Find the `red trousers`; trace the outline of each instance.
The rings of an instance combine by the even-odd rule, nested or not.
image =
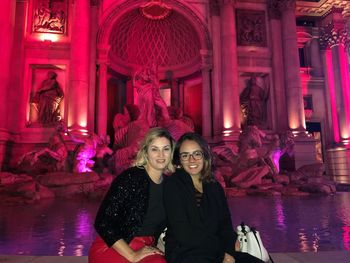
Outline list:
[[[109,248],[101,238],[97,237],[93,243],[90,249],[88,258],[90,263],[129,263],[129,261],[122,256],[115,250],[113,248]],[[148,236],[144,237],[136,237],[132,239],[129,245],[133,250],[138,250],[145,246],[154,246],[154,237]],[[166,263],[165,258],[161,255],[156,254],[145,257],[139,263]]]

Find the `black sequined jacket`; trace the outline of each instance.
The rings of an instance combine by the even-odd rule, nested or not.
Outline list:
[[[131,167],[119,175],[112,183],[98,210],[95,221],[95,228],[100,237],[104,240],[108,247],[111,247],[114,243],[120,239],[124,239],[126,242],[130,242],[137,232],[142,223],[148,209],[149,189],[150,180],[145,169],[143,169],[136,167]]]

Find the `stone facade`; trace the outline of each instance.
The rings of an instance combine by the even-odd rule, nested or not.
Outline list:
[[[236,144],[242,127],[242,115],[239,97],[252,76],[257,76],[269,93],[266,97],[266,118],[263,125],[265,133],[270,134],[292,131],[296,137],[295,167],[320,161],[330,163],[328,173],[336,175],[340,170],[335,167],[337,156],[346,156],[350,137],[350,92],[345,88],[350,86],[349,67],[349,1],[321,1],[317,2],[286,0],[279,1],[251,0],[207,0],[203,1],[181,0],[148,1],[138,0],[72,0],[52,1],[34,0],[20,1],[4,0],[0,13],[1,33],[4,37],[0,45],[2,57],[0,79],[2,84],[0,100],[0,162],[2,171],[14,166],[19,156],[30,149],[46,144],[53,127],[41,127],[32,123],[35,106],[29,98],[48,70],[58,73],[58,80],[64,91],[64,97],[60,105],[60,117],[70,129],[81,133],[92,132],[113,137],[112,121],[115,114],[122,111],[124,105],[137,103],[137,95],[131,80],[136,69],[152,62],[159,66],[160,92],[168,106],[180,107],[184,114],[192,118],[196,131],[202,134],[212,143]],[[338,157],[344,159],[343,167],[348,167],[350,160],[346,157]],[[342,176],[341,181],[350,181],[348,176]],[[343,154],[335,154],[338,148]]]

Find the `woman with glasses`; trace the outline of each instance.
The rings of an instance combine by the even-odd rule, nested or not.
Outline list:
[[[263,262],[247,254],[235,252],[236,242],[237,236],[232,227],[231,218],[224,192],[222,187],[215,179],[212,170],[212,156],[209,145],[206,142],[200,135],[193,133],[186,133],[180,138],[175,147],[173,161],[174,165],[181,167],[164,183],[164,204],[168,222],[165,240],[165,255],[168,263],[212,263],[247,262]]]
[[[166,263],[163,254],[156,246],[156,240],[165,227],[166,217],[163,202],[163,181],[165,172],[173,172],[173,166],[171,160],[174,147],[174,142],[170,134],[167,130],[160,128],[154,128],[147,133],[142,143],[136,158],[135,165],[121,173],[112,183],[98,210],[95,222],[95,228],[99,236],[93,243],[89,252],[89,263],[126,263],[131,262],[154,263]]]

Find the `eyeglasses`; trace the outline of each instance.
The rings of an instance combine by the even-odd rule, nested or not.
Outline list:
[[[190,158],[191,157],[195,160],[201,160],[203,157],[203,152],[198,150],[199,151],[195,151],[191,153],[185,152],[180,153],[179,156],[182,161],[188,161]]]

